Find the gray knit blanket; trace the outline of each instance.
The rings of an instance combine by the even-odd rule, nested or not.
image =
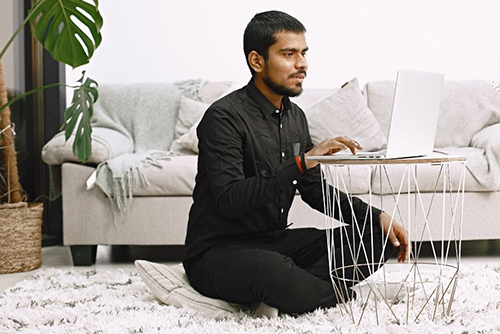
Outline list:
[[[100,86],[99,91],[100,97],[95,106],[92,121],[92,126],[104,127],[114,129],[132,140],[134,144],[134,151],[110,159],[98,165],[96,171],[96,183],[111,201],[114,214],[118,213],[122,216],[133,197],[133,192],[141,186],[149,186],[147,179],[142,171],[142,166],[151,165],[161,168],[160,160],[168,160],[173,154],[169,150],[174,138],[174,129],[177,119],[181,95],[194,99],[198,99],[198,91],[205,82],[201,80],[190,80],[176,83],[156,83]]]

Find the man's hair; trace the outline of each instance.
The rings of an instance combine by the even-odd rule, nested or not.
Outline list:
[[[253,76],[254,72],[248,61],[248,56],[250,52],[254,50],[266,60],[269,58],[269,48],[277,41],[276,34],[282,32],[287,31],[299,33],[305,33],[306,30],[302,23],[295,18],[283,12],[277,11],[267,11],[255,15],[246,27],[244,34],[244,51],[247,63]]]

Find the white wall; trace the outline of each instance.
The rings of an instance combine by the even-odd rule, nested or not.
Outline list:
[[[15,70],[24,68],[24,32],[23,29],[10,46],[8,50],[2,59],[5,80],[7,89],[16,91],[16,93],[23,91],[25,84],[24,71]],[[0,0],[0,49],[3,49],[10,38],[17,29],[19,24],[23,21],[22,13],[17,2],[21,0]]]
[[[14,21],[13,0],[0,0],[0,52],[4,47],[7,42],[15,31],[14,26]],[[11,45],[9,50],[2,59],[2,62],[6,87],[11,90],[15,86],[14,65],[14,45]]]
[[[298,18],[307,28],[309,70],[305,88],[335,87],[356,76],[362,84],[368,81],[394,79],[397,71],[401,67],[444,72],[447,79],[500,78],[500,29],[499,23],[500,1],[425,0],[415,1],[398,0],[316,1],[292,0],[282,1],[260,0],[245,1],[217,0],[193,0],[177,1],[155,0],[100,0],[100,9],[104,19],[103,42],[87,67],[87,74],[101,83],[121,83],[182,80],[192,78],[202,78],[212,80],[230,80],[247,83],[249,75],[242,49],[242,37],[245,26],[255,13],[271,9],[282,10]],[[80,70],[67,72],[68,83],[74,82],[82,74]]]

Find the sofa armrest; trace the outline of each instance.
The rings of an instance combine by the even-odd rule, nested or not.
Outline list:
[[[471,147],[486,149],[493,147],[500,151],[500,123],[497,123],[486,127],[477,132],[472,138],[470,144]]]
[[[115,130],[96,126],[92,128],[92,153],[88,162],[98,164],[109,159],[125,153],[132,153],[134,150],[134,143],[132,139]],[[79,162],[77,158],[73,155],[72,146],[74,142],[74,134],[65,142],[64,130],[55,135],[42,149],[42,160],[49,165],[59,165],[65,162]]]

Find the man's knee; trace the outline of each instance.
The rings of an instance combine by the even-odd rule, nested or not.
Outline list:
[[[194,288],[206,296],[223,299],[237,303],[249,303],[265,300],[267,291],[281,291],[284,286],[283,282],[288,279],[291,270],[295,265],[291,259],[275,252],[259,249],[234,249],[225,251],[225,256],[222,256],[220,250],[210,251],[205,254],[189,277]]]

